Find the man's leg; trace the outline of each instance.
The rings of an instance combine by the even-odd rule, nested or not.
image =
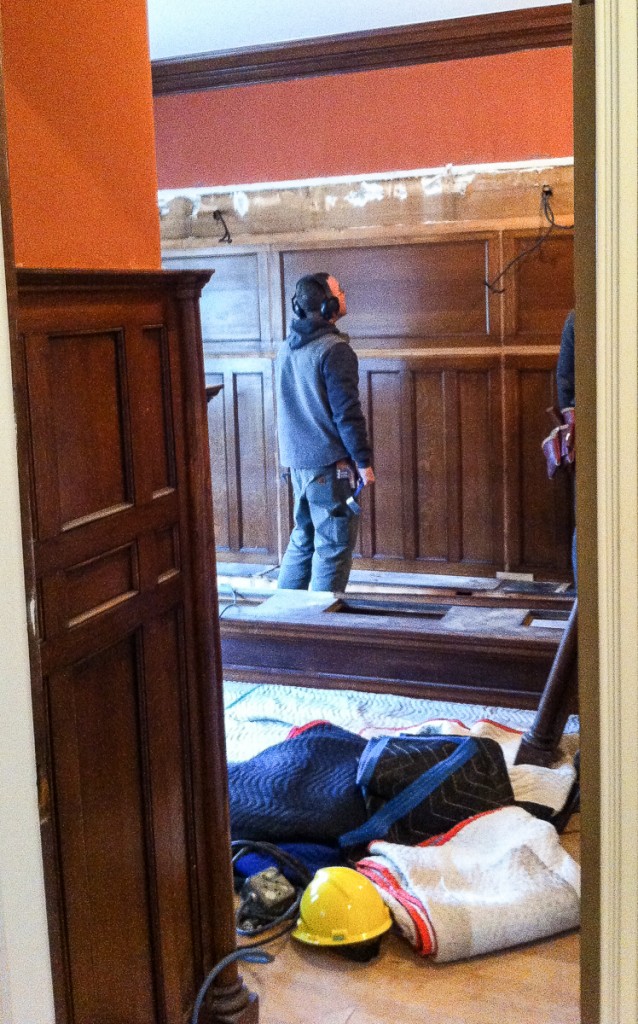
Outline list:
[[[307,485],[306,494],[315,532],[310,589],[314,591],[344,592],[348,581],[358,529],[358,518],[349,508],[345,501],[353,494],[348,479],[337,478],[336,468],[332,465]]]
[[[294,496],[294,525],[286,551],[282,560],[277,583],[277,589],[308,589],[311,576],[312,560],[314,549],[314,529],[305,492],[308,476],[313,475],[308,471],[291,469],[291,479]]]

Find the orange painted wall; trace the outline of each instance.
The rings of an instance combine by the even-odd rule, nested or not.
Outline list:
[[[402,170],[445,165],[569,156],[573,155],[572,54],[569,46],[418,66],[158,97],[154,103],[159,187],[170,188],[302,179],[322,176]]]
[[[157,209],[153,114],[145,0],[61,0],[57,4],[37,0],[2,0],[2,14],[9,165],[16,261],[19,266],[94,269],[157,269],[161,260]]]

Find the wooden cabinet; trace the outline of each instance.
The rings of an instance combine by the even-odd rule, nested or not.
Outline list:
[[[289,496],[279,481],[272,363],[291,322],[290,297],[299,276],[323,269],[337,276],[347,291],[348,313],[342,324],[359,356],[361,393],[372,439],[377,483],[365,495],[356,565],[367,568],[477,575],[506,570],[568,580],[573,509],[568,482],[559,475],[548,481],[540,446],[551,425],[545,409],[555,402],[555,369],[563,321],[573,302],[572,232],[557,229],[539,247],[533,230],[495,229],[428,231],[418,239],[350,241],[341,237],[325,248],[297,243],[182,255],[165,259],[168,266],[220,268],[204,291],[204,351],[208,383],[224,382],[224,397],[210,402],[211,463],[215,489],[215,518],[219,560],[277,562],[288,539]]]
[[[34,701],[48,908],[53,956],[57,1022],[61,1024],[179,1024],[188,1018],[197,989],[210,966],[234,948],[234,935],[218,632],[214,588],[214,555],[198,298],[211,273],[19,273],[17,396],[26,430],[20,438],[22,470],[30,495],[36,641],[34,656]],[[224,996],[243,992],[235,973]]]

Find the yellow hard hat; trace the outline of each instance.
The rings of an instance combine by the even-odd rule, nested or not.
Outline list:
[[[393,925],[390,913],[374,885],[366,877],[347,867],[327,867],[319,870],[304,892],[300,906],[300,916],[292,936],[304,943],[319,946],[341,946],[370,942],[384,933]]]

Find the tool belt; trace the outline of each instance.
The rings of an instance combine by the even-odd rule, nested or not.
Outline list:
[[[548,477],[552,478],[560,467],[571,467],[575,462],[575,407],[569,407],[559,410],[555,407],[551,407],[547,411],[555,425],[551,432],[543,441],[541,446],[546,462]]]

